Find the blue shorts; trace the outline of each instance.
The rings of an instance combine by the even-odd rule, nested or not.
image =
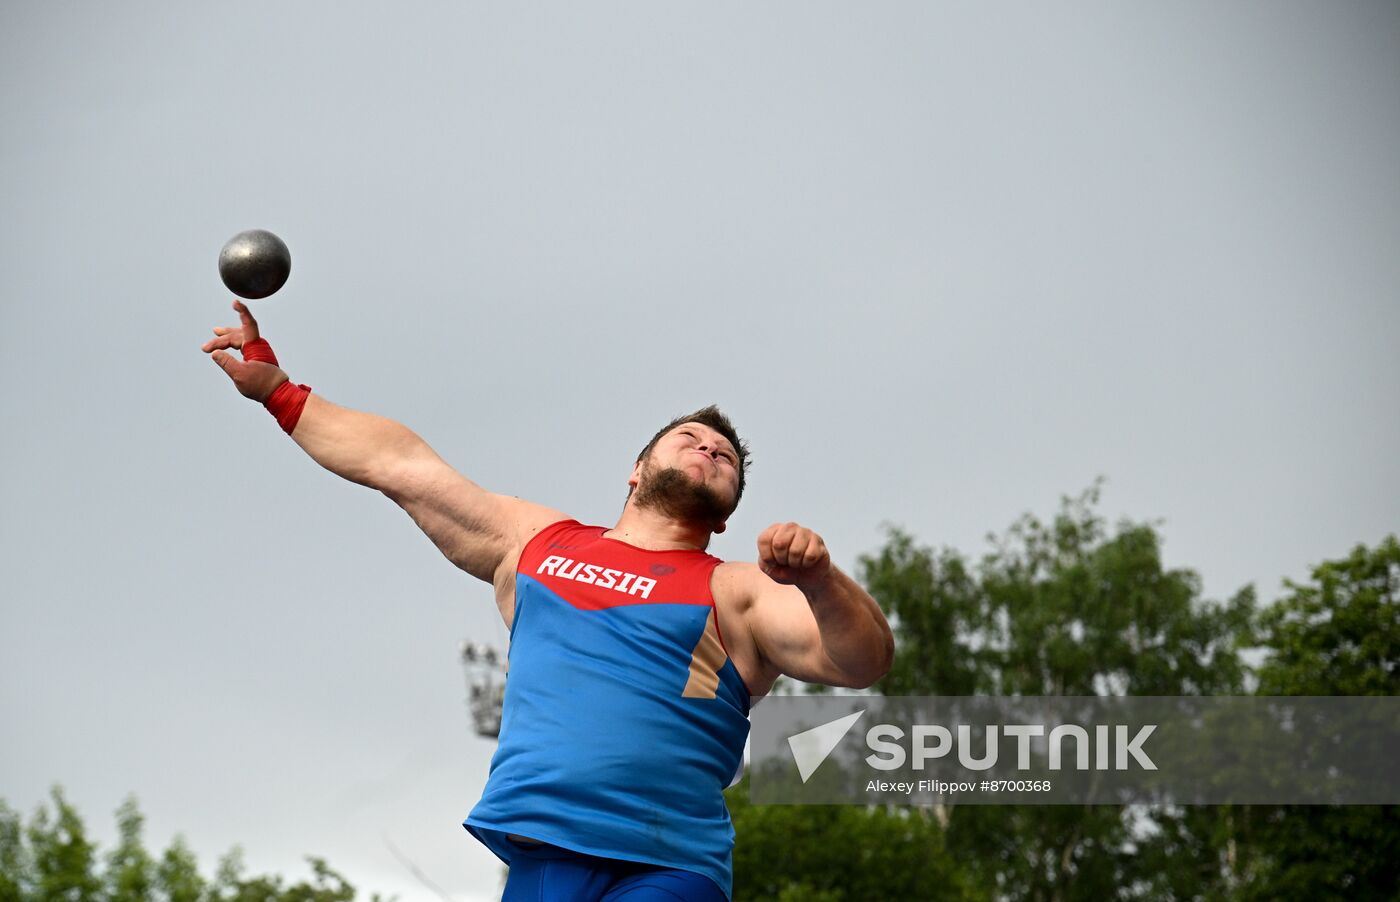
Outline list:
[[[726,902],[726,896],[712,879],[694,872],[628,861],[591,856],[547,844],[523,843],[510,840],[513,852],[502,902]]]

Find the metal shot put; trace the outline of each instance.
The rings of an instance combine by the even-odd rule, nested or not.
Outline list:
[[[255,229],[238,233],[225,244],[220,252],[218,264],[220,276],[226,287],[236,295],[246,299],[259,299],[268,297],[282,288],[290,275],[291,261],[289,248],[277,235],[265,230]]]

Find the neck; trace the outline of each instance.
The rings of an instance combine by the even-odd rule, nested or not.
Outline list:
[[[677,520],[648,508],[639,508],[629,499],[616,525],[604,533],[605,537],[622,541],[646,550],[706,550],[714,531],[709,525]]]

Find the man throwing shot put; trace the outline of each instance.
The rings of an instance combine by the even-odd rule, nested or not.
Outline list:
[[[321,466],[352,482],[378,490],[405,510],[453,565],[494,586],[496,602],[512,636],[500,739],[483,796],[464,824],[510,867],[503,900],[719,900],[730,896],[733,832],[722,793],[741,762],[751,698],[765,695],[780,675],[837,686],[866,688],[887,672],[894,651],[890,628],[873,598],[834,565],[820,535],[794,523],[772,524],[757,537],[757,563],[720,561],[704,551],[734,510],[744,488],[748,451],[727,418],[713,406],[671,421],[645,445],[628,475],[629,496],[613,527],[583,525],[557,510],[483,489],[456,472],[413,432],[397,422],[337,406],[288,379],[244,304],[235,302],[242,326],[219,328],[204,347],[244,396],[266,405],[283,429]]]

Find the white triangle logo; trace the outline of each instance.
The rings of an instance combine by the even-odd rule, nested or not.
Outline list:
[[[841,741],[849,730],[864,713],[863,709],[852,714],[792,736],[787,740],[800,773],[801,779],[804,784]]]

